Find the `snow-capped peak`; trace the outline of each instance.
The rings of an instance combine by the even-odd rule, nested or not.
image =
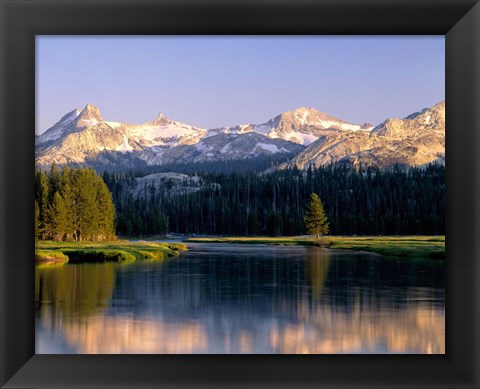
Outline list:
[[[165,119],[165,116],[163,112],[159,112],[155,120],[156,121],[160,120]]]
[[[417,137],[423,134],[425,130],[443,133],[445,132],[445,102],[443,101],[431,107],[423,109],[407,116],[402,119],[394,118],[390,118],[381,123],[372,130],[372,133],[382,136],[387,136],[397,138],[399,139],[407,137]]]
[[[327,131],[340,131],[344,130],[351,131],[359,131],[357,130],[370,131],[374,126],[357,125],[349,123],[312,108],[301,107],[294,110],[283,112],[267,122],[262,124],[253,126],[253,131],[267,136],[271,138],[279,138],[307,146],[316,140]]]
[[[246,124],[207,130],[169,119],[162,113],[158,114],[155,120],[137,125],[103,120],[97,107],[87,104],[83,110],[74,110],[66,114],[52,127],[36,138],[37,150],[37,161],[41,165],[85,162],[86,158],[91,158],[106,151],[130,158],[137,158],[150,164],[241,159],[280,153],[299,153],[307,146],[306,151],[293,162],[300,166],[307,166],[313,160],[317,165],[348,158],[357,158],[361,153],[382,166],[390,163],[392,154],[402,155],[406,164],[419,165],[444,158],[445,103],[441,102],[431,108],[422,110],[403,119],[389,119],[372,130],[372,126],[367,123],[360,125],[349,123],[312,108],[302,107],[282,113],[262,124]],[[397,154],[390,152],[391,147],[398,150]]]
[[[72,122],[80,114],[81,110],[77,108],[77,109],[74,110],[70,112],[65,115],[60,119],[59,123],[66,124]]]
[[[165,116],[164,112],[159,112],[159,113],[154,120],[147,123],[145,125],[167,126],[171,125],[178,126],[178,125],[182,126],[189,126],[185,124],[180,122],[175,121]]]
[[[75,120],[79,115],[81,111],[79,109],[75,109],[69,112],[63,116],[62,116],[60,120],[42,134],[36,138],[36,144],[40,144],[58,139],[68,130],[70,124],[75,121]]]
[[[97,124],[101,122],[103,122],[99,109],[95,106],[91,104],[87,104],[83,110],[81,111],[76,120],[77,127],[78,126],[92,126]]]

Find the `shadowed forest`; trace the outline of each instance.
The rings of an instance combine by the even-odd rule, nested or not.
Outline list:
[[[406,169],[399,167],[387,171],[371,168],[357,170],[345,165],[331,165],[302,171],[297,169],[281,170],[266,174],[250,173],[197,173],[205,182],[201,189],[193,193],[186,192],[171,196],[167,187],[159,188],[152,185],[141,188],[145,196],[141,197],[135,195],[135,177],[145,176],[145,172],[127,173],[104,173],[103,178],[111,193],[117,212],[117,235],[122,236],[156,236],[168,233],[254,236],[258,235],[281,236],[305,234],[304,215],[310,193],[317,193],[323,202],[330,225],[330,235],[443,235],[445,231],[444,223],[445,199],[445,167],[440,165]]]

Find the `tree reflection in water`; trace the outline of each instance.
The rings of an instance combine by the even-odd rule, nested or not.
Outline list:
[[[442,262],[391,259],[377,255],[334,251],[310,247],[280,247],[237,245],[192,245],[190,251],[179,257],[161,263],[127,266],[109,265],[69,265],[52,269],[36,269],[37,335],[45,343],[45,330],[65,343],[60,352],[94,353],[358,353],[445,353],[444,266]],[[36,352],[50,352],[44,347]]]

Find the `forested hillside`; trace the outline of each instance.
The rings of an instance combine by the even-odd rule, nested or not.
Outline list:
[[[115,210],[110,192],[101,177],[91,168],[74,169],[66,167],[58,169],[54,164],[49,172],[39,170],[35,171],[35,238],[42,239],[85,241],[83,240],[96,241],[111,239],[115,237]]]
[[[323,202],[330,225],[330,235],[341,235],[444,234],[445,188],[445,168],[441,165],[430,165],[424,168],[402,169],[398,167],[385,171],[374,168],[355,170],[347,165],[341,164],[308,169],[304,172],[294,168],[261,175],[254,173],[206,173],[201,175],[206,184],[199,191],[171,196],[168,188],[150,186],[143,189],[144,197],[134,195],[135,178],[144,175],[140,172],[133,174],[114,174],[104,173],[103,178],[112,193],[117,212],[117,233],[124,236],[142,236],[161,235],[166,233],[228,235],[295,235],[305,233],[303,218],[308,198],[311,193],[317,193]]]

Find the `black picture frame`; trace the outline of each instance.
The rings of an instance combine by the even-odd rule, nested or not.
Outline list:
[[[0,384],[2,388],[164,387],[239,388],[275,387],[282,388],[325,387],[388,388],[479,388],[479,316],[480,160],[480,3],[470,0],[413,0],[261,1],[236,1],[52,0],[0,0],[1,55],[0,94],[0,274],[1,285]],[[33,227],[35,95],[35,35],[154,35],[158,34],[201,35],[327,34],[332,35],[446,35],[446,199],[447,203],[446,226],[446,355],[289,355],[129,355],[34,355],[34,308]]]

